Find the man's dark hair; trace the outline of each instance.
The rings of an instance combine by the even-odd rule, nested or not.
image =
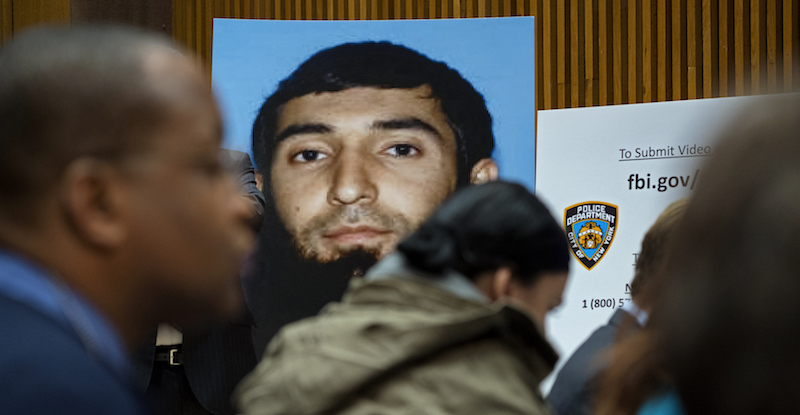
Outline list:
[[[276,144],[276,125],[281,106],[292,99],[313,93],[340,91],[356,87],[396,88],[407,89],[429,84],[431,91],[430,98],[438,101],[457,142],[458,185],[468,184],[471,167],[480,159],[490,157],[494,146],[491,116],[480,93],[454,69],[406,47],[386,42],[365,42],[344,44],[320,51],[304,62],[287,78],[280,82],[276,91],[265,100],[255,121],[253,129],[253,146],[256,163],[262,173],[269,178],[273,155]]]
[[[568,271],[570,257],[568,244],[563,230],[544,205],[522,185],[499,180],[461,189],[445,202],[409,237],[398,245],[398,250],[404,253],[409,263],[418,269],[434,274],[439,274],[447,269],[453,269],[472,279],[482,272],[494,270],[504,266],[509,266],[521,281],[531,282],[537,279],[542,272],[553,271]]]
[[[143,55],[148,47],[173,48],[169,40],[134,29],[102,26],[76,28],[58,27],[36,29],[19,35],[0,50],[0,200],[3,213],[23,222],[32,220],[31,206],[36,206],[34,198],[45,193],[72,160],[82,156],[90,156],[113,160],[144,144],[142,139],[160,127],[167,115],[146,72]]]

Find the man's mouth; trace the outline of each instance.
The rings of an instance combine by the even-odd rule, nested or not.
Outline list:
[[[338,226],[326,232],[323,237],[345,245],[364,245],[375,239],[392,233],[392,231],[388,229],[381,229],[368,226],[358,226],[354,227],[348,226]]]

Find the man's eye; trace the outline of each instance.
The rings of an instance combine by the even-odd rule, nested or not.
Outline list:
[[[417,148],[411,145],[407,144],[397,144],[392,146],[387,149],[388,154],[394,157],[409,157],[414,156],[419,154],[420,152]]]
[[[292,161],[303,163],[317,161],[327,158],[327,155],[318,151],[314,150],[303,150],[293,156]]]

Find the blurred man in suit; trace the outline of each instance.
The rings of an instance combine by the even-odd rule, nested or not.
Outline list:
[[[177,52],[169,40],[127,28],[45,28],[22,34],[0,49],[0,316],[0,338],[4,343],[0,361],[0,401],[5,414],[146,414],[132,386],[127,350],[140,342],[159,322],[167,321],[188,328],[237,314],[242,304],[238,272],[253,243],[253,211],[219,161],[221,121],[206,75],[198,70],[194,61]]]

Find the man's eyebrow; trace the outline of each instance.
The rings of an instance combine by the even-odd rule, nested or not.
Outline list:
[[[398,119],[384,120],[375,121],[370,128],[381,130],[403,130],[405,129],[420,130],[426,131],[432,133],[437,139],[442,140],[443,138],[440,132],[430,124],[416,117]]]
[[[319,133],[327,133],[331,131],[331,127],[325,124],[313,123],[308,124],[294,124],[290,125],[276,135],[275,141],[278,142],[282,141],[290,137],[295,135]]]

